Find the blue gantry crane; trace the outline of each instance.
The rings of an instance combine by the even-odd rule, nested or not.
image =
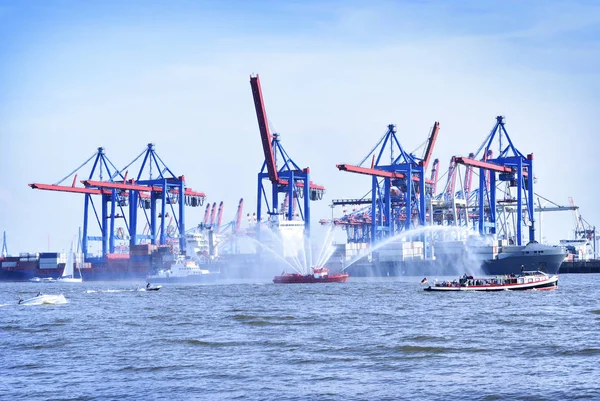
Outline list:
[[[522,245],[522,228],[525,224],[523,217],[523,205],[527,216],[530,243],[535,240],[534,216],[533,167],[533,154],[523,155],[514,145],[506,130],[504,116],[497,116],[495,125],[473,157],[455,157],[455,162],[479,169],[478,210],[478,230],[483,235],[496,235],[497,209],[496,180],[508,182],[511,187],[516,188],[516,198],[503,200],[513,202],[516,208],[516,237],[517,245]],[[498,157],[493,157],[493,148],[497,143],[499,151]],[[481,160],[476,159],[481,156]]]
[[[270,132],[259,76],[250,76],[250,80],[265,160],[258,175],[257,206],[257,223],[259,227],[263,216],[262,206],[264,201],[266,205],[268,216],[282,216],[284,220],[295,220],[294,211],[298,212],[300,220],[304,221],[306,235],[310,236],[310,201],[321,200],[325,191],[325,187],[310,182],[310,168],[300,168],[289,156],[282,145],[279,134]],[[280,193],[286,194],[288,203],[284,214],[278,209]],[[270,189],[270,197],[266,194]],[[265,185],[266,180],[270,182]]]
[[[122,237],[116,233],[116,219],[122,218],[127,229],[130,247],[136,245],[143,239],[148,239],[153,244],[166,244],[167,235],[166,219],[170,210],[176,221],[180,250],[185,251],[185,241],[184,206],[198,207],[204,205],[205,193],[193,191],[185,186],[185,176],[175,176],[154,150],[154,144],[148,144],[145,150],[121,170],[117,169],[106,155],[103,147],[98,148],[96,153],[66,177],[54,184],[44,184],[38,183],[28,184],[31,188],[36,189],[85,194],[82,242],[82,251],[87,257],[89,253],[89,241],[102,241],[102,255],[114,253],[116,240]],[[149,229],[149,235],[138,234],[138,208],[143,210]],[[82,181],[84,187],[76,186],[78,171],[93,160],[92,168],[86,179]],[[127,179],[128,169],[131,165],[141,159],[141,166],[136,178]],[[101,234],[100,236],[90,236],[90,211],[92,212]],[[97,208],[92,195],[100,195],[100,215]],[[61,184],[72,176],[74,177],[71,186]],[[178,205],[178,212],[175,213],[174,205]],[[125,207],[129,207],[128,213],[125,212]],[[160,215],[158,207],[160,203]]]
[[[433,181],[427,179],[425,175],[439,131],[439,123],[435,122],[427,141],[427,145],[423,159],[405,151],[397,138],[395,124],[388,125],[386,133],[367,156],[357,165],[340,164],[336,167],[341,171],[345,171],[372,176],[370,219],[365,219],[362,211],[360,221],[367,221],[372,225],[369,240],[373,244],[404,229],[408,230],[413,228],[413,215],[417,215],[418,225],[425,225],[426,211],[426,196],[431,195]],[[343,204],[361,204],[360,200],[348,200]],[[361,166],[372,156],[370,168]],[[352,225],[358,220],[352,218]],[[385,161],[389,154],[389,162]]]

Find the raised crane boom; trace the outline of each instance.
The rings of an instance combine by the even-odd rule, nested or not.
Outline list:
[[[216,227],[216,231],[219,231],[220,227],[222,223],[222,219],[224,206],[224,202],[222,200],[219,205],[217,216]]]
[[[244,202],[242,197],[239,202],[236,215],[235,226],[234,230],[235,232],[239,232],[241,225],[242,216],[243,212],[243,206]]]
[[[424,171],[426,171],[431,158],[440,127],[439,126],[439,122],[435,121],[431,134],[428,139],[427,146],[423,159],[420,163],[424,168]]]
[[[279,180],[274,151],[272,144],[273,136],[270,132],[262,94],[259,76],[250,76],[250,82],[252,90],[259,128],[266,165],[270,181],[276,184]]]

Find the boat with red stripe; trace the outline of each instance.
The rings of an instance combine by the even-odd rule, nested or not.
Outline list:
[[[531,290],[552,290],[557,289],[558,283],[558,275],[549,275],[540,271],[523,271],[519,274],[512,274],[501,276],[480,278],[476,278],[472,276],[465,275],[456,280],[439,282],[436,280],[433,285],[430,285],[423,290],[428,291],[450,292],[461,291],[508,291]],[[427,285],[428,281],[426,278],[420,283]]]

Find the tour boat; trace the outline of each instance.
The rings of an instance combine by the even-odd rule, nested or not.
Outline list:
[[[524,290],[552,290],[557,288],[558,282],[558,275],[549,275],[540,271],[524,271],[519,274],[512,274],[501,276],[482,278],[477,278],[465,275],[456,280],[450,281],[436,282],[423,289],[426,291],[501,291]],[[420,282],[423,284],[428,284],[426,277]]]
[[[304,275],[297,273],[283,273],[279,276],[275,276],[273,280],[274,283],[282,284],[303,283],[323,283],[346,282],[348,275],[347,273],[341,273],[330,275],[328,269],[323,267],[313,267],[312,269],[313,273]]]

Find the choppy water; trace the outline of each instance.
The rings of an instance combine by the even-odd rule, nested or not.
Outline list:
[[[40,284],[26,283],[0,283],[0,381],[0,400],[110,400],[309,399],[428,399],[435,400],[468,399],[494,400],[505,399],[541,400],[600,399],[600,275],[561,275],[558,291],[444,294],[423,292],[418,278],[350,279],[347,284],[276,285],[265,282],[233,282],[210,285],[165,285],[160,292],[134,292],[135,283]],[[16,306],[17,297],[33,296],[40,289],[47,293],[62,293],[70,300],[67,305]]]

